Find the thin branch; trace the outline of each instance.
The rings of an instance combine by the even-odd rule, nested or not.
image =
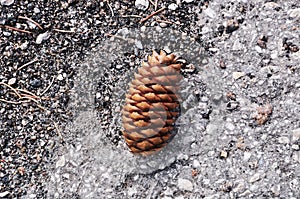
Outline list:
[[[155,7],[155,10],[157,10],[158,2],[158,0],[156,0],[155,2],[155,6],[154,4]]]
[[[64,140],[62,136],[61,132],[56,122],[53,121],[55,127],[58,135],[60,137],[63,142],[64,142]]]
[[[17,101],[11,101],[0,98],[0,101],[11,104],[20,104],[23,103],[19,101],[15,102]]]
[[[19,32],[30,34],[32,33],[29,31],[24,30],[17,28],[5,25],[3,26],[4,25],[0,25],[0,27],[4,27],[4,28]]]
[[[126,39],[121,36],[117,35],[113,35],[109,33],[105,35],[107,36],[116,38],[126,41]]]
[[[22,99],[27,99],[32,101],[35,102],[37,106],[41,109],[45,111],[47,109],[45,107],[41,106],[39,102],[30,96],[26,96],[19,98]]]
[[[133,17],[138,18],[143,18],[141,16],[137,15],[124,15],[120,17],[127,18]]]
[[[165,23],[170,24],[174,24],[174,22],[169,21],[165,20],[161,20],[157,19],[156,21],[159,23]]]
[[[114,17],[114,13],[112,8],[109,2],[109,0],[107,0],[107,3],[112,15],[112,17]]]
[[[55,78],[53,77],[52,76],[52,80],[45,90],[39,95],[42,96],[49,90],[53,83]]]
[[[18,18],[22,19],[27,20],[34,24],[39,28],[43,30],[43,29],[40,24],[29,18],[28,17],[18,16]]]
[[[7,87],[13,91],[20,99],[21,97],[21,96],[18,91],[9,85],[5,83],[1,82],[0,81],[0,86],[1,84]]]
[[[19,67],[17,70],[20,70],[33,63],[37,61],[39,59],[35,58],[33,60]]]
[[[27,94],[27,95],[32,96],[35,98],[39,99],[40,97],[37,96],[31,92],[23,89],[17,89],[15,90],[20,91]],[[20,94],[23,95],[25,94]]]
[[[75,31],[71,30],[66,30],[56,29],[52,29],[57,32],[68,33],[75,33]]]
[[[140,23],[142,23],[146,21],[155,15],[161,12],[166,8],[164,7],[162,7],[162,8],[152,13],[146,17],[140,20]]]
[[[151,0],[149,0],[150,3],[154,6],[155,6],[155,3]]]

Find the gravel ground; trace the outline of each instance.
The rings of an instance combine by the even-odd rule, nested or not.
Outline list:
[[[0,185],[0,198],[162,198],[166,199],[201,198],[299,198],[300,194],[300,50],[300,9],[298,1],[286,0],[269,1],[265,0],[204,0],[150,1],[146,0],[126,1],[39,1],[32,3],[28,1],[0,0]],[[127,149],[121,134],[121,109],[129,83],[140,64],[153,49],[176,53],[181,56],[184,63],[181,96],[181,114],[176,123],[176,136],[161,152],[147,157],[133,156]]]

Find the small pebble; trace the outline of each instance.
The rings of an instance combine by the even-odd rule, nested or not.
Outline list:
[[[26,41],[24,43],[20,45],[20,49],[22,50],[26,50],[28,46],[28,43],[30,42]]]
[[[227,20],[226,29],[226,33],[231,33],[239,28],[239,24],[237,20],[232,19],[228,21]]]
[[[228,152],[224,150],[223,149],[220,153],[220,157],[223,158],[227,158],[228,156]]]
[[[1,5],[8,6],[14,3],[14,0],[0,0]]]
[[[134,195],[138,193],[138,192],[135,187],[130,187],[128,190],[128,195],[132,197]]]
[[[257,173],[253,175],[249,180],[250,183],[256,182],[256,181],[260,180],[260,175],[261,174]]]
[[[159,26],[163,28],[167,27],[167,24],[163,22],[158,25],[161,25]]]
[[[244,152],[243,162],[244,161],[245,162],[249,161],[250,158],[252,154],[251,152],[246,152],[248,151]]]
[[[178,5],[174,3],[171,3],[168,7],[169,10],[176,10],[178,7]]]
[[[195,0],[183,0],[183,2],[190,3],[194,1]]]
[[[63,167],[65,165],[66,161],[64,156],[61,156],[57,162],[56,163],[56,168],[61,167]]]
[[[149,1],[147,0],[136,0],[135,3],[135,7],[140,10],[143,10],[144,11],[148,9],[149,5]]]
[[[203,11],[204,13],[205,14],[209,17],[213,19],[214,17],[215,19],[216,15],[215,11],[210,8],[207,8]]]
[[[30,81],[29,84],[34,87],[37,88],[41,86],[42,85],[42,81],[39,79],[34,79]]]
[[[61,81],[64,79],[62,74],[59,74],[57,77],[58,80]]]
[[[11,33],[9,32],[4,31],[3,34],[3,35],[7,37],[11,36]]]
[[[300,128],[296,129],[295,129],[291,132],[293,133],[292,140],[294,142],[298,141],[299,139],[300,141]]]
[[[146,26],[142,26],[141,29],[142,32],[145,32],[146,30]]]
[[[143,49],[143,46],[140,40],[135,40],[135,46],[139,49]]]
[[[288,11],[288,15],[292,18],[296,18],[300,17],[300,8],[294,8],[296,9],[292,9]]]
[[[186,179],[180,178],[178,180],[177,186],[178,184],[178,188],[182,190],[191,191],[193,190],[193,186],[192,182]]]
[[[196,168],[200,167],[201,166],[199,161],[197,160],[193,160],[193,167]]]
[[[39,34],[36,39],[36,43],[39,44],[41,44],[43,40],[44,41],[47,40],[50,36],[51,35],[47,32],[41,34]]]
[[[278,138],[278,142],[282,144],[287,144],[291,141],[290,140],[289,138],[285,136],[282,136]]]
[[[225,128],[231,131],[233,131],[235,129],[235,125],[233,123],[229,122],[228,121],[225,125]]]
[[[9,194],[11,193],[9,191],[5,191],[0,193],[0,197],[2,198],[8,195]]]
[[[14,85],[16,82],[16,78],[11,78],[10,80],[9,78],[8,85]]]
[[[233,79],[237,80],[238,79],[246,75],[245,74],[244,72],[233,72],[232,75]]]

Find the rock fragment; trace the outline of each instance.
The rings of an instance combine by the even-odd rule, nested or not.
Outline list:
[[[186,179],[180,178],[179,177],[178,182],[177,184],[179,189],[187,191],[192,191],[193,189],[193,185],[191,181]]]

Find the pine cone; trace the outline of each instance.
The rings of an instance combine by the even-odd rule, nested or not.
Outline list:
[[[148,57],[148,61],[142,63],[142,67],[139,68],[134,80],[131,82],[128,94],[126,96],[126,103],[123,109],[123,126],[124,128],[123,135],[128,146],[131,152],[146,155],[159,150],[167,144],[175,134],[172,132],[177,115],[178,116],[180,107],[178,99],[178,93],[179,88],[178,84],[181,79],[180,70],[181,64],[177,62],[177,57],[173,54],[168,55],[162,50],[159,54],[153,50],[153,55]]]

